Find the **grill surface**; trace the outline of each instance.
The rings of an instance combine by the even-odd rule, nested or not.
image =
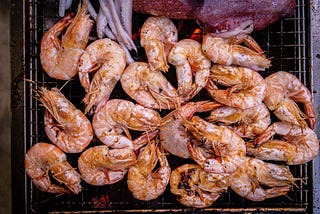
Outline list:
[[[312,212],[314,196],[312,162],[307,164],[289,167],[294,176],[301,179],[296,182],[296,186],[285,196],[266,200],[262,202],[252,202],[241,197],[230,190],[222,195],[211,207],[204,209],[190,209],[179,204],[167,188],[164,194],[157,199],[150,202],[143,202],[133,198],[127,188],[126,178],[119,182],[109,186],[95,187],[82,182],[84,189],[79,195],[53,195],[39,191],[24,174],[23,170],[19,171],[20,176],[24,176],[23,188],[25,192],[19,191],[25,198],[25,207],[13,208],[30,213],[65,212],[112,212],[116,211],[164,212],[197,212],[202,213],[211,211],[224,212],[242,212],[251,211],[272,213],[277,212]],[[294,17],[284,19],[272,25],[263,31],[256,32],[252,35],[266,52],[267,56],[272,57],[272,68],[261,75],[266,77],[273,72],[280,70],[290,71],[298,77],[308,87],[312,90],[313,73],[309,71],[310,61],[310,8],[309,1],[303,1],[297,0],[297,5]],[[24,33],[25,39],[25,78],[37,82],[36,86],[56,87],[60,88],[65,82],[51,79],[43,72],[39,58],[40,43],[43,33],[51,27],[54,23],[60,19],[57,14],[59,1],[51,0],[44,1],[30,0],[25,2],[25,29]],[[43,117],[44,109],[34,97],[33,90],[35,85],[25,81],[24,90],[24,144],[19,147],[23,147],[24,153],[34,144],[41,141],[50,142],[44,132]],[[63,87],[62,91],[71,102],[80,109],[85,109],[81,102],[84,94],[77,77]],[[170,155],[168,157],[172,170],[186,161]],[[110,98],[117,98],[126,96],[118,85]],[[70,164],[76,167],[78,154],[67,154]],[[136,23],[132,28],[138,28],[142,26],[143,19]],[[19,165],[20,169],[23,169],[23,165]],[[94,146],[98,142],[90,144]],[[77,4],[71,7],[76,8]],[[73,4],[78,3],[74,0]]]

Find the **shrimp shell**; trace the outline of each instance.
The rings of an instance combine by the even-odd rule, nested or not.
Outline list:
[[[270,115],[269,110],[264,103],[260,103],[262,104],[249,108],[245,109],[240,109],[227,106],[218,107],[210,112],[210,116],[205,119],[212,123],[217,123],[218,125],[222,125],[234,131],[241,137],[250,138],[254,138],[256,135],[261,134],[268,128],[271,123],[271,119]]]
[[[120,82],[123,89],[129,96],[141,105],[148,108],[161,109],[170,109],[175,108],[180,105],[181,101],[175,88],[171,84],[163,75],[160,71],[152,71],[147,63],[141,62],[136,62],[127,66],[121,78]]]
[[[152,131],[156,129],[160,126],[161,118],[158,112],[152,109],[149,109],[142,106],[126,100],[116,99],[112,99],[107,102],[99,111],[94,114],[92,121],[92,125],[95,133],[99,140],[110,147],[113,144],[122,144],[126,145],[131,143],[131,137],[129,133],[129,129],[137,131]]]
[[[191,141],[187,144],[190,154],[191,158],[205,170],[205,171],[219,174],[228,175],[232,174],[237,168],[240,163],[241,165],[241,157],[245,156],[246,152],[246,146],[244,140],[231,130],[225,127],[215,125],[208,122],[204,120],[197,116],[193,116],[189,122],[187,119],[184,123],[184,125],[191,134]]]
[[[201,49],[201,44],[195,40],[189,39],[183,39],[176,43],[174,47],[171,50],[168,56],[168,62],[174,65],[176,69],[177,78],[178,84],[178,88],[177,90],[179,95],[185,102],[189,100],[195,96],[200,90],[204,88],[208,80],[210,72],[211,62],[203,53]]]
[[[39,142],[31,147],[27,152],[25,158],[24,164],[27,175],[31,178],[32,182],[42,191],[59,194],[71,193],[77,194],[82,191],[80,175],[67,161],[67,158],[64,152],[54,145],[42,142]],[[51,172],[53,178],[59,182],[64,185],[52,184],[50,180],[49,171]]]
[[[314,128],[316,121],[313,101],[311,93],[307,87],[294,75],[290,73],[283,71],[279,71],[267,77],[265,80],[267,84],[267,92],[264,101],[265,103],[271,111],[275,111],[276,114],[281,120],[303,126],[305,125],[304,120],[307,120],[308,124],[311,129],[315,129]],[[302,103],[304,108],[304,113],[306,116],[306,118],[302,117],[303,114],[297,105],[295,105],[287,99],[291,100],[290,99],[298,103]]]
[[[141,29],[140,40],[141,46],[145,48],[145,50],[151,70],[154,70],[167,72],[169,67],[167,61],[167,56],[169,52],[178,39],[178,33],[177,29],[174,24],[169,18],[163,17],[149,17],[144,23]]]
[[[230,188],[234,191],[239,195],[248,199],[252,201],[263,201],[269,198],[280,197],[278,196],[286,195],[291,189],[291,187],[296,179],[287,167],[283,165],[279,165],[265,162],[256,158],[244,157],[243,163],[236,172],[232,174],[229,178]],[[263,189],[263,186],[268,187]]]
[[[313,130],[308,127],[304,127],[286,122],[274,122],[267,130],[256,138],[255,145],[251,144],[247,144],[247,153],[257,158],[264,160],[285,161],[289,165],[297,165],[306,163],[314,159],[318,155],[319,151],[319,143],[317,135]],[[271,139],[275,135],[279,135],[283,140]]]
[[[172,171],[170,178],[170,190],[172,194],[178,196],[177,200],[183,205],[189,207],[203,208],[211,206],[216,200],[220,197],[221,193],[225,192],[229,186],[227,178],[221,175],[212,173],[205,172],[199,165],[193,164],[183,164]]]
[[[62,150],[67,153],[78,153],[83,151],[90,143],[93,138],[93,131],[91,123],[87,117],[78,109],[55,87],[48,91],[45,87],[41,87],[38,92],[38,96],[41,103],[45,106],[46,110],[44,117],[45,131],[47,135],[51,142],[57,146]]]
[[[250,36],[242,34],[233,36],[230,38],[221,38],[212,34],[208,33],[203,37],[202,48],[203,52],[212,62],[223,65],[237,65],[245,67],[252,69],[256,71],[263,71],[271,66],[270,60],[265,57],[260,47]],[[250,48],[239,45],[242,42],[246,43]]]
[[[89,17],[87,13],[87,4],[83,4],[82,9],[79,3],[78,12],[74,19],[69,15],[68,15],[59,21],[44,34],[41,41],[40,54],[40,61],[42,66],[44,70],[50,77],[55,78],[61,80],[69,80],[77,74],[77,70],[78,62],[80,57],[83,53],[86,46],[88,42],[90,32],[93,26],[93,21]],[[61,42],[58,37],[59,37],[66,28],[68,28],[63,36]]]
[[[215,65],[211,68],[209,80],[206,88],[210,95],[217,101],[226,105],[237,108],[244,109],[253,107],[261,104],[265,97],[266,93],[267,84],[263,77],[257,72],[248,68],[242,67],[229,66],[219,65]],[[224,86],[231,87],[226,90],[218,88],[216,84],[220,84]]]
[[[165,190],[169,182],[171,171],[171,169],[164,153],[160,151],[160,150],[154,142],[150,142],[147,146],[140,149],[138,158],[137,163],[129,168],[127,181],[128,189],[131,191],[134,198],[145,201],[149,201],[158,198]],[[159,160],[160,166],[155,172],[153,172],[156,165]]]
[[[170,153],[174,155],[178,156],[182,158],[189,158],[190,156],[187,146],[187,144],[190,139],[189,133],[188,133],[183,125],[183,121],[192,117],[194,113],[199,112],[204,112],[209,111],[222,105],[222,104],[218,103],[214,101],[199,101],[197,102],[189,102],[185,104],[171,112],[162,119],[162,124],[160,127],[160,141],[163,148]]]
[[[92,147],[84,151],[80,156],[78,160],[78,165],[81,176],[83,180],[92,185],[98,186],[116,183],[123,178],[127,171],[128,167],[136,163],[136,156],[133,150],[129,148],[115,149],[109,149],[109,147],[105,145],[101,145]]]
[[[105,103],[109,99],[110,95],[119,79],[120,79],[126,65],[126,59],[125,52],[122,47],[115,42],[107,38],[103,38],[95,41],[88,46],[80,58],[78,67],[79,73],[79,78],[81,84],[87,92],[83,100],[86,106],[85,113],[99,110]],[[89,72],[95,71],[97,70],[91,82],[89,78]]]

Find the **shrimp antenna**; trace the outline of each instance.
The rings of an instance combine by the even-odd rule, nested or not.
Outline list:
[[[61,91],[69,82],[73,80],[74,79],[70,79],[66,81],[59,89]]]
[[[293,200],[290,196],[286,195],[283,195],[291,201],[293,201]]]
[[[51,200],[55,200],[55,199],[60,197],[61,196],[65,195],[65,193],[59,193],[61,194],[57,194],[52,197],[45,200],[43,200],[39,202],[40,204],[49,202]]]
[[[38,84],[34,81],[29,79],[24,79],[25,81],[31,83],[35,85],[36,85]]]

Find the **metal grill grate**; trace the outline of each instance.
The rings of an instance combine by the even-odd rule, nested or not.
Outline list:
[[[121,211],[160,212],[168,211],[173,212],[197,212],[201,213],[212,211],[226,212],[231,211],[267,211],[271,213],[276,211],[299,212],[305,212],[310,209],[310,200],[312,200],[312,185],[311,178],[312,172],[310,164],[289,167],[294,176],[302,179],[296,182],[297,186],[285,197],[280,197],[257,203],[241,198],[230,190],[219,198],[211,207],[204,209],[188,209],[179,204],[167,188],[164,194],[157,199],[150,202],[142,202],[132,198],[126,184],[126,179],[110,186],[97,187],[91,186],[83,182],[84,191],[77,195],[54,195],[42,192],[32,185],[30,179],[27,179],[27,188],[26,195],[27,199],[26,210],[37,213],[54,212],[62,212]],[[297,5],[294,17],[282,20],[274,24],[263,31],[256,32],[252,35],[266,52],[267,56],[272,57],[273,66],[262,75],[267,76],[275,71],[281,70],[290,71],[301,79],[310,88],[312,74],[308,72],[309,22],[309,8],[308,1],[297,0]],[[37,86],[60,87],[66,82],[51,79],[42,70],[39,59],[40,42],[43,33],[60,19],[57,15],[58,7],[58,1],[52,0],[43,1],[37,0],[28,0],[26,4],[26,67],[26,78],[36,82]],[[26,150],[34,144],[41,141],[49,142],[44,132],[43,119],[44,110],[33,97],[33,84],[27,82],[25,88],[26,103],[25,144]],[[76,78],[67,84],[62,91],[78,108],[85,109],[81,101],[85,93]],[[174,168],[183,162],[178,158],[169,156],[170,166]],[[76,168],[78,154],[68,154],[68,161]]]

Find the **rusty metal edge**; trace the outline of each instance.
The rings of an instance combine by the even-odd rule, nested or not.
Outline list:
[[[27,213],[26,181],[26,176],[24,170],[25,139],[25,86],[25,81],[24,83],[26,69],[25,68],[25,0],[11,0],[10,15],[10,40],[11,74],[11,159],[12,203],[12,213]]]
[[[320,89],[320,0],[311,0],[310,3],[310,47],[311,45],[310,52],[311,50],[310,57],[311,55],[309,72],[312,72],[313,76],[311,88],[314,100],[317,121],[315,130],[319,139],[320,127],[319,115],[320,113],[320,95],[319,97]],[[313,213],[320,213],[320,159],[319,154],[313,161],[313,179],[312,177],[313,183]]]

